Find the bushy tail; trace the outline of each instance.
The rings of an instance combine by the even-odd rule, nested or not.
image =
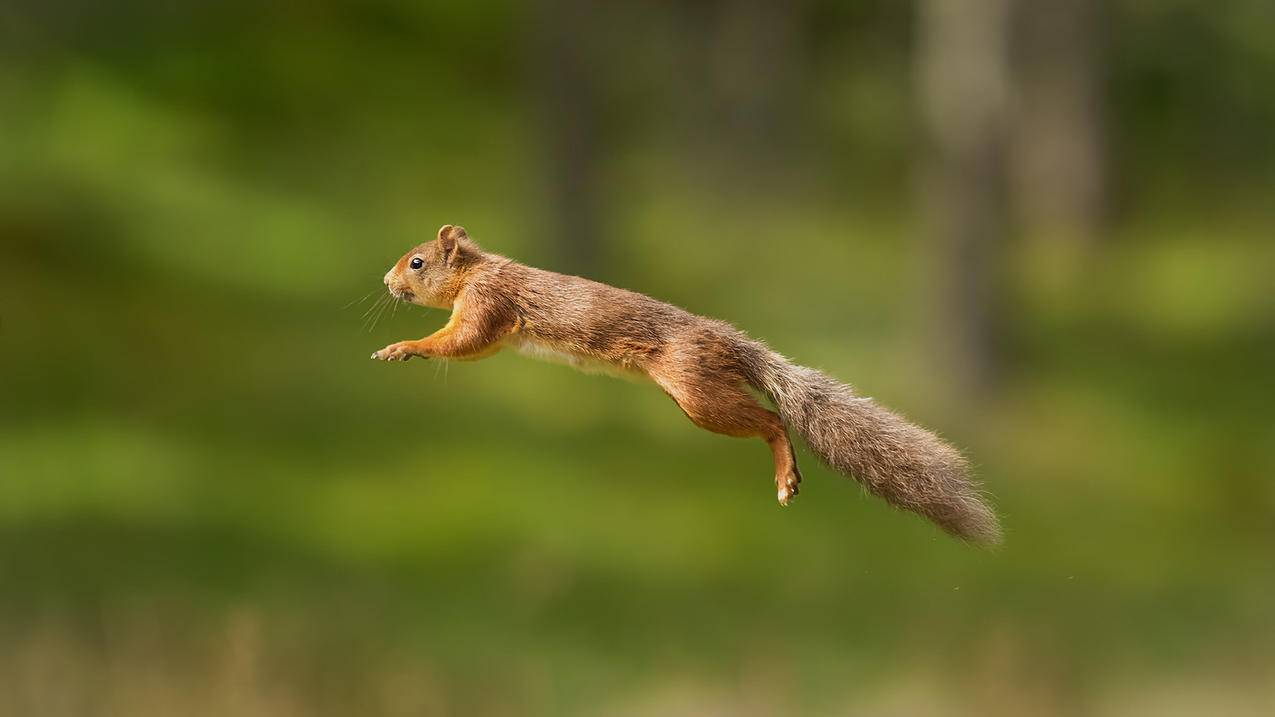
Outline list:
[[[907,421],[865,397],[857,396],[851,388],[819,371],[793,364],[763,345],[754,344],[748,347],[747,368],[749,382],[773,401],[786,426],[797,431],[817,455],[834,470],[852,476],[873,493],[897,507],[910,510],[928,518],[948,532],[973,543],[993,546],[1002,537],[996,516],[983,499],[960,452],[934,434]]]

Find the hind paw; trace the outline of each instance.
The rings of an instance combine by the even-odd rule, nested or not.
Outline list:
[[[776,477],[777,493],[777,498],[780,505],[786,507],[790,502],[799,492],[799,484],[801,480],[800,473],[794,469],[790,475]]]

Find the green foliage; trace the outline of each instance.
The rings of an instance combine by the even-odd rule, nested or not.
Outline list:
[[[802,454],[807,483],[791,509],[775,506],[765,446],[699,432],[654,388],[575,374],[505,354],[477,364],[372,364],[369,351],[441,325],[443,315],[405,306],[363,328],[385,267],[442,223],[463,223],[486,248],[550,267],[558,257],[543,205],[546,141],[534,90],[536,13],[515,3],[323,3],[97,6],[60,14],[34,5],[0,12],[0,405],[0,713],[237,713],[647,714],[900,712],[1128,712],[1180,694],[1182,704],[1254,714],[1272,684],[1275,432],[1267,385],[1275,358],[1270,131],[1274,102],[1265,3],[1124,5],[1112,13],[1111,109],[1121,209],[1112,233],[1072,284],[1045,287],[1029,247],[1005,247],[1013,271],[1003,386],[978,412],[940,412],[923,362],[924,257],[909,204],[908,14],[893,3],[813,3],[802,105],[780,158],[762,171],[745,171],[679,74],[696,65],[694,12],[680,4],[623,4],[598,32],[625,44],[597,60],[606,73],[604,258],[595,275],[734,322],[803,362],[824,368],[967,446],[1005,518],[1007,547],[978,553],[879,503]]]

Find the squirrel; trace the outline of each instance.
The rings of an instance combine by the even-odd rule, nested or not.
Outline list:
[[[415,357],[477,361],[508,347],[538,358],[562,361],[579,369],[648,378],[662,388],[697,426],[722,435],[763,438],[773,454],[778,502],[785,507],[797,493],[802,478],[787,430],[791,427],[832,470],[857,478],[868,491],[898,507],[921,514],[952,535],[976,544],[993,545],[1001,540],[997,517],[985,501],[960,452],[933,433],[903,419],[822,372],[797,365],[728,323],[700,316],[642,294],[577,277],[534,268],[482,250],[460,226],[443,225],[434,240],[423,243],[404,255],[383,278],[393,298],[418,305],[452,310],[447,325],[425,338],[396,342],[371,355],[374,360],[405,361]],[[776,412],[764,407],[747,388],[751,387],[773,402]]]

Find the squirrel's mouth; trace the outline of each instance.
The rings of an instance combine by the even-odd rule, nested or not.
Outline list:
[[[410,303],[414,301],[415,295],[409,290],[403,289],[391,292],[396,298],[402,301]]]

